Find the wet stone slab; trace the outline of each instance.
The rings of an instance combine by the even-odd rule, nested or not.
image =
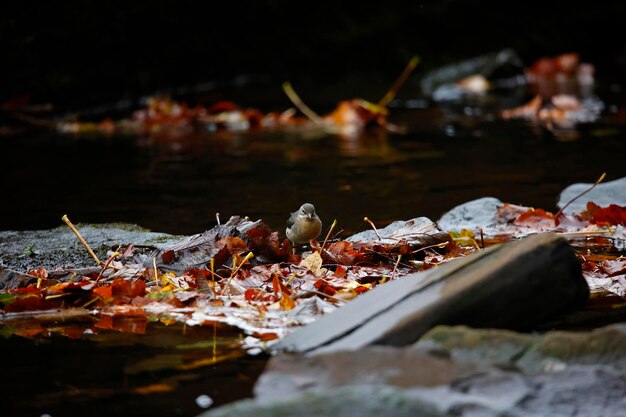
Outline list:
[[[457,416],[594,416],[617,417],[626,415],[626,375],[625,360],[626,326],[613,325],[588,333],[566,332],[549,332],[544,335],[532,335],[500,330],[440,326],[426,334],[417,344],[405,347],[369,346],[355,352],[347,351],[306,355],[280,355],[271,360],[255,386],[255,399],[232,404],[201,415],[207,417],[235,415],[282,416],[372,416],[376,415]]]
[[[72,231],[66,225],[50,230],[24,231],[0,231],[0,266],[17,271],[25,271],[31,268],[43,267],[49,270],[61,268],[83,268],[96,266],[94,261],[89,255]],[[115,249],[120,245],[134,244],[138,246],[163,247],[178,241],[181,237],[160,233],[152,232],[137,225],[115,223],[96,225],[77,225],[78,230],[101,260],[106,260],[108,251]]]

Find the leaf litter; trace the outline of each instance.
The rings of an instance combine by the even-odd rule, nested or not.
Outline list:
[[[297,253],[289,242],[260,220],[254,221],[236,216],[206,232],[188,237],[164,249],[145,250],[129,246],[117,252],[110,252],[107,261],[92,269],[57,271],[52,275],[42,267],[25,271],[33,278],[18,288],[0,292],[0,322],[8,332],[28,337],[35,337],[56,332],[72,338],[81,337],[86,328],[75,323],[87,323],[92,334],[106,329],[142,335],[150,322],[157,321],[166,325],[177,323],[189,326],[226,326],[240,330],[243,334],[242,347],[255,352],[298,328],[313,321],[377,286],[481,250],[488,246],[538,233],[553,232],[563,235],[576,250],[593,297],[613,294],[626,299],[626,207],[615,205],[602,207],[590,202],[583,212],[565,214],[561,211],[555,214],[542,209],[503,203],[494,208],[489,224],[473,228],[466,224],[462,230],[441,231],[427,217],[395,222],[379,230],[366,218],[374,230],[362,232],[343,240],[326,240],[321,246],[316,240],[303,252]],[[55,323],[46,327],[40,323]]]

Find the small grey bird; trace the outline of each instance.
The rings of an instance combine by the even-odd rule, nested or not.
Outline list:
[[[293,212],[287,222],[286,234],[288,239],[295,244],[302,244],[309,243],[309,241],[315,239],[320,235],[322,227],[322,223],[315,211],[315,207],[309,203],[305,203],[297,211]]]

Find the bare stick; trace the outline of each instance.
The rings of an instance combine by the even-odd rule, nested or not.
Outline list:
[[[250,259],[254,256],[252,252],[249,252],[242,261],[232,272],[225,286],[220,294],[221,295],[223,296],[228,289],[230,284],[230,283],[241,267]]]
[[[337,223],[337,221],[335,218],[323,242],[321,249],[324,250],[324,248],[329,238]]]
[[[220,217],[220,213],[218,211],[216,214],[217,225],[219,225],[217,226],[221,225]]]
[[[96,255],[85,240],[66,215],[62,215],[62,221],[69,227],[86,249],[90,255],[96,262],[100,266],[104,265],[103,264]]]
[[[119,255],[119,252],[114,252],[108,259],[105,263],[96,279],[95,283],[97,284],[104,272],[108,267],[110,263],[114,260],[115,257]]]
[[[401,260],[402,255],[400,254],[399,253],[397,260],[395,264],[391,275],[391,279],[394,279],[398,266]]]
[[[402,86],[406,81],[413,71],[421,59],[416,55],[411,58],[411,59],[403,71],[380,101],[378,102],[378,106],[385,107],[394,99],[397,93]]]
[[[572,199],[556,213],[555,218],[558,218],[562,213],[570,204],[590,191],[601,182],[603,181],[606,176],[606,172],[604,172],[593,185],[576,196]]]
[[[382,239],[377,230],[377,229],[373,223],[368,217],[364,217],[364,221],[370,224],[379,240],[383,240]]]
[[[155,278],[155,282],[157,286],[158,284],[158,271],[156,263],[156,257],[154,257],[153,260],[153,267]]]
[[[306,116],[316,124],[323,124],[323,119],[305,104],[297,94],[293,88],[290,82],[284,82],[282,86],[285,93],[295,106]]]

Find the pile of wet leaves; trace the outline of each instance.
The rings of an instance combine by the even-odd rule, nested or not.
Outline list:
[[[602,207],[590,201],[584,210],[576,213],[561,211],[555,214],[544,210],[503,203],[493,199],[484,199],[457,207],[439,219],[439,228],[426,218],[395,222],[383,229],[365,231],[343,240],[327,238],[322,244],[313,240],[309,246],[294,251],[292,244],[259,220],[236,217],[206,232],[192,236],[160,249],[128,245],[108,253],[108,259],[93,268],[57,270],[52,274],[43,267],[29,269],[18,287],[2,291],[0,321],[6,331],[28,337],[43,336],[58,333],[77,339],[84,333],[107,329],[142,334],[149,322],[180,323],[190,326],[230,326],[244,332],[243,348],[258,350],[377,286],[481,250],[489,246],[537,233],[554,232],[566,237],[576,250],[593,297],[626,296],[626,207],[614,204]],[[46,319],[30,321],[24,319],[38,317]],[[45,325],[62,321],[65,325]],[[82,326],[70,325],[79,320]],[[462,217],[466,222],[454,222]]]

